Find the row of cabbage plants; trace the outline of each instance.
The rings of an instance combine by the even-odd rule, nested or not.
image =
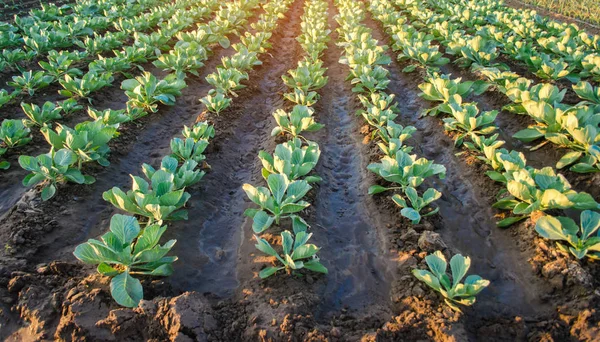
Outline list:
[[[195,2],[191,0],[179,0],[174,3],[158,6],[151,12],[132,18],[136,22],[143,22],[147,25],[116,31],[110,38],[103,36],[98,36],[94,38],[86,38],[82,51],[78,50],[49,50],[46,60],[39,61],[41,69],[37,71],[29,70],[15,76],[7,84],[14,89],[11,93],[5,89],[0,90],[0,106],[28,95],[32,96],[38,91],[54,83],[59,83],[63,89],[58,91],[60,95],[70,98],[84,98],[89,100],[91,94],[111,84],[114,80],[113,75],[120,73],[126,74],[130,70],[135,67],[141,68],[140,64],[160,58],[164,52],[169,50],[169,41],[178,34],[198,21],[208,17],[219,4],[215,1],[205,1]],[[159,28],[156,32],[145,34],[144,30]],[[100,55],[112,51],[115,57],[107,57]],[[130,37],[134,38],[132,44],[123,47]],[[82,70],[88,70],[85,74]]]
[[[328,78],[323,75],[326,71],[320,58],[327,45],[329,39],[327,2],[320,0],[310,0],[305,3],[301,26],[301,33],[297,38],[304,52],[304,59],[299,61],[296,69],[290,70],[282,78],[289,91],[283,97],[295,105],[289,113],[283,109],[279,109],[273,113],[277,125],[272,132],[272,136],[287,136],[289,140],[276,146],[273,154],[260,150],[259,157],[263,165],[262,175],[268,187],[256,187],[250,184],[244,184],[243,188],[249,199],[260,207],[247,209],[244,214],[253,220],[252,227],[257,249],[273,258],[274,266],[263,268],[259,274],[260,278],[266,278],[282,270],[289,272],[305,269],[321,273],[328,273],[327,268],[322,265],[317,255],[319,248],[315,245],[308,242],[313,234],[308,232],[310,226],[299,214],[311,204],[304,199],[306,195],[311,189],[311,183],[320,182],[321,178],[310,173],[318,162],[321,153],[318,143],[306,139],[302,134],[320,130],[323,126],[315,121],[313,105],[317,102],[320,96],[317,91],[326,85]],[[291,221],[292,231],[285,230],[280,233],[281,253],[263,236],[273,230],[273,225],[280,226]]]
[[[580,82],[573,86],[573,90],[583,100],[575,106],[568,105],[562,102],[566,91],[552,84],[546,83],[535,84],[532,80],[523,77],[492,61],[498,56],[496,47],[486,43],[482,35],[472,38],[478,40],[477,44],[462,47],[447,39],[447,37],[463,37],[465,32],[456,27],[454,31],[450,28],[442,34],[438,29],[415,16],[413,24],[397,25],[393,36],[399,37],[393,47],[403,51],[402,58],[412,59],[431,69],[450,61],[439,52],[438,46],[432,43],[434,39],[446,46],[446,53],[463,56],[454,61],[465,67],[470,67],[474,72],[488,80],[488,85],[478,84],[477,93],[482,92],[491,85],[509,98],[513,102],[502,109],[529,116],[537,123],[515,134],[514,138],[529,143],[544,140],[531,149],[536,150],[549,142],[568,150],[555,167],[559,169],[569,167],[571,171],[582,173],[600,172],[600,89],[587,82]],[[396,13],[396,17],[404,18],[403,14],[416,13],[418,6],[407,8]],[[558,68],[548,67],[548,72],[560,72]],[[389,18],[384,20],[391,23]]]
[[[58,124],[54,130],[45,122],[40,130],[51,146],[51,152],[36,157],[20,156],[18,161],[23,169],[32,172],[23,181],[24,186],[31,186],[43,181],[42,199],[47,200],[56,194],[56,184],[67,181],[82,184],[94,183],[93,177],[81,175],[82,164],[95,161],[104,166],[108,166],[109,141],[118,135],[118,128],[122,123],[136,120],[144,116],[157,111],[159,104],[172,106],[186,85],[184,72],[170,74],[160,80],[151,73],[145,72],[140,76],[123,81],[121,86],[128,98],[127,109],[98,111],[91,109],[87,111],[94,120],[81,122],[73,128]],[[226,41],[228,35],[244,24],[259,0],[231,2],[221,7],[212,23],[201,25],[196,32],[208,33],[198,45],[200,52],[210,51],[212,44]],[[197,153],[200,146],[187,146],[183,140],[176,148],[187,153]],[[191,35],[182,37],[175,45],[187,45],[193,36],[192,32]],[[62,150],[61,155],[69,158],[56,159],[55,154]],[[206,58],[206,54],[199,53],[197,59]],[[213,31],[212,26],[221,28]]]
[[[200,100],[208,111],[217,114],[228,108],[231,104],[233,99],[239,95],[235,92],[246,87],[241,83],[249,79],[248,71],[255,66],[263,64],[259,56],[265,53],[271,46],[269,42],[272,36],[274,28],[277,26],[277,22],[284,14],[290,6],[291,1],[273,1],[263,6],[265,13],[261,14],[257,23],[250,24],[255,33],[249,31],[239,36],[241,42],[232,46],[236,53],[222,59],[222,65],[218,67],[216,71],[207,76],[206,80],[213,88]]]
[[[402,0],[396,2],[413,22],[413,25],[431,30],[436,39],[446,46],[447,53],[462,57],[460,62],[468,64],[472,62],[486,66],[497,65],[502,68],[506,66],[494,61],[501,55],[505,55],[523,65],[540,78],[545,80],[554,81],[565,78],[574,82],[583,78],[588,78],[596,81],[600,80],[600,35],[590,35],[573,24],[559,23],[540,16],[531,11],[520,11],[506,6],[501,2],[488,0],[484,1],[470,1],[458,3],[451,1],[419,1],[409,2]]]
[[[439,209],[429,207],[433,202],[441,197],[441,193],[432,187],[419,194],[419,188],[427,178],[436,176],[440,178],[445,178],[446,168],[425,158],[418,158],[416,154],[411,155],[412,147],[403,144],[417,130],[411,126],[404,127],[394,121],[399,116],[399,111],[394,101],[394,95],[385,93],[390,82],[389,71],[383,67],[392,61],[386,54],[387,46],[381,45],[372,37],[371,30],[361,23],[367,17],[361,2],[347,0],[336,0],[339,12],[336,19],[340,26],[338,30],[340,39],[339,44],[345,51],[339,62],[351,68],[349,78],[354,86],[353,91],[357,92],[363,108],[360,112],[372,129],[371,137],[377,141],[383,155],[381,162],[368,165],[368,169],[393,185],[387,187],[376,185],[371,187],[368,192],[373,194],[389,191],[397,192],[391,197],[393,201],[401,210],[401,214],[413,223],[419,223],[422,217],[435,214]],[[461,283],[470,266],[470,258],[457,254],[450,259],[452,282],[447,273],[447,261],[442,252],[438,251],[424,258],[431,271],[418,269],[413,270],[414,276],[425,283],[444,297],[444,301],[453,309],[460,311],[458,304],[471,306],[475,301],[475,296],[489,285],[489,281],[477,275],[470,275]]]
[[[506,141],[499,140],[495,123],[497,111],[480,113],[476,103],[464,103],[463,98],[471,94],[484,91],[486,85],[481,82],[466,82],[430,71],[425,83],[421,84],[422,97],[437,104],[434,108],[427,110],[427,114],[444,115],[444,128],[454,134],[457,147],[462,146],[488,165],[490,169],[486,174],[495,181],[505,184],[505,188],[499,195],[499,201],[492,206],[499,209],[509,210],[515,215],[501,220],[497,225],[505,227],[532,216],[537,217],[550,210],[565,209],[581,210],[581,221],[579,227],[571,218],[544,216],[536,221],[536,230],[541,236],[554,240],[564,240],[557,245],[561,250],[569,252],[580,259],[586,256],[593,258],[599,257],[596,250],[600,248],[600,237],[597,232],[600,227],[600,215],[596,211],[600,211],[600,206],[589,193],[575,191],[563,175],[556,172],[552,167],[534,168],[528,165],[523,153],[502,148]],[[400,50],[399,59],[406,55],[400,32],[419,32],[407,24],[394,24],[393,20],[389,20],[390,16],[402,16],[389,0],[375,0],[370,7],[374,16],[383,26],[394,41],[399,43],[394,45]],[[556,96],[552,91],[551,85],[538,87],[542,97]],[[578,116],[574,115],[570,120],[577,120]]]
[[[148,28],[163,20],[159,9],[167,2],[163,0],[142,0],[134,4],[121,0],[104,0],[93,3],[80,1],[74,4],[59,7],[53,4],[41,4],[41,8],[31,10],[29,16],[22,17],[16,16],[13,24],[4,22],[0,24],[0,47],[3,51],[0,57],[0,71],[8,71],[22,68],[31,61],[46,56],[50,51],[58,49],[88,48],[106,41],[113,45],[120,46],[119,42],[129,37],[126,29],[131,22],[148,20]],[[113,32],[107,31],[111,28],[117,29]]]
[[[142,69],[140,64],[156,58],[155,64],[167,69],[173,62],[164,61],[168,55],[162,54],[161,50],[169,47],[168,42],[175,34],[181,39],[176,45],[176,49],[182,45],[190,55],[195,51],[200,57],[207,52],[197,43],[182,42],[182,31],[196,21],[205,17],[214,12],[218,5],[216,1],[211,0],[198,2],[196,7],[188,7],[186,0],[167,6],[172,9],[177,9],[176,12],[158,9],[156,13],[178,17],[186,13],[188,19],[184,21],[171,20],[180,24],[171,28],[168,35],[165,31],[150,35],[134,33],[135,39],[132,45],[115,52],[115,57],[104,58],[100,56],[98,60],[91,62],[88,67],[88,71],[84,76],[81,69],[73,67],[73,63],[79,59],[79,52],[50,52],[49,62],[52,67],[52,71],[27,72],[19,82],[24,86],[23,92],[33,92],[43,85],[47,85],[50,79],[59,79],[64,90],[58,91],[69,99],[57,102],[48,101],[41,106],[22,102],[21,106],[27,118],[23,120],[13,119],[4,119],[0,128],[0,157],[10,149],[22,146],[31,141],[30,133],[32,128],[42,128],[54,121],[59,120],[83,109],[78,101],[85,98],[89,99],[92,94],[112,84],[117,73],[132,77],[128,71],[135,67]],[[143,116],[143,112],[129,106],[126,113],[132,120]],[[94,119],[106,114],[88,106],[88,114]],[[0,99],[0,103],[6,102],[15,97],[16,93],[9,93],[5,91],[0,91],[0,98],[3,92],[6,96],[5,100]],[[11,165],[6,161],[0,161],[0,169],[7,169]],[[202,66],[199,58],[194,58],[194,66]],[[221,19],[227,18],[220,15]],[[162,20],[169,18],[165,16]]]
[[[205,122],[200,122],[190,128],[184,127],[182,134],[185,139],[173,138],[171,142],[171,154],[163,158],[159,170],[145,163],[141,168],[146,179],[132,175],[132,188],[126,192],[117,187],[105,192],[103,198],[118,208],[133,216],[115,214],[111,220],[110,231],[103,235],[100,240],[92,239],[76,248],[74,253],[77,258],[85,263],[98,265],[98,273],[111,278],[111,294],[117,303],[124,306],[136,307],[143,298],[143,288],[138,276],[167,276],[173,273],[172,265],[178,258],[166,255],[177,241],[171,240],[162,245],[158,244],[167,227],[163,225],[164,221],[187,219],[187,213],[184,208],[191,195],[184,190],[202,179],[204,172],[199,169],[199,164],[205,160],[204,151],[215,132],[214,127]],[[289,2],[284,6],[271,6],[269,2],[262,6],[265,11],[256,24],[269,29],[264,33],[269,33],[277,27],[268,23],[276,23],[289,6]],[[226,5],[232,23],[243,21],[240,10],[248,13],[260,2],[256,1],[239,1]],[[224,36],[209,38],[199,35],[212,43],[223,42]],[[242,42],[238,48],[251,49]],[[267,41],[262,41],[263,48]]]

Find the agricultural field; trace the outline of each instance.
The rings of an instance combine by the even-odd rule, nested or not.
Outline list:
[[[0,17],[0,242],[0,339],[8,341],[481,341],[600,341],[600,37],[592,26],[518,5],[514,0],[274,0],[83,0],[40,3],[14,0]]]

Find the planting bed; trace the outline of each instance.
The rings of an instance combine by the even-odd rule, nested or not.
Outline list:
[[[116,125],[117,133],[106,144],[110,149],[107,167],[88,161],[79,168],[84,175],[95,177],[95,183],[57,182],[55,195],[44,202],[40,196],[47,182],[27,187],[21,181],[30,173],[19,166],[20,156],[46,154],[51,148],[38,127],[31,127],[31,142],[8,150],[1,158],[12,165],[0,173],[0,307],[0,339],[8,341],[51,340],[128,341],[393,341],[416,340],[447,341],[600,341],[600,268],[597,260],[565,253],[535,231],[541,216],[568,216],[578,221],[581,210],[574,208],[539,208],[508,228],[498,228],[495,222],[515,215],[492,206],[507,192],[507,185],[490,179],[485,172],[492,170],[480,152],[454,145],[459,131],[447,131],[441,119],[450,113],[422,117],[420,113],[440,103],[426,99],[420,86],[436,72],[469,81],[488,81],[486,92],[465,94],[463,101],[475,103],[481,112],[498,110],[494,128],[505,149],[522,152],[529,168],[554,167],[568,150],[551,142],[531,151],[541,140],[523,143],[512,135],[536,123],[535,118],[508,110],[516,102],[478,68],[460,66],[450,44],[434,35],[427,41],[451,61],[428,70],[411,58],[396,58],[407,51],[393,22],[380,15],[381,7],[404,18],[396,20],[424,31],[428,29],[409,1],[393,0],[354,1],[349,0],[229,1],[225,6],[216,1],[151,0],[130,17],[139,18],[156,6],[173,6],[173,12],[139,32],[169,31],[161,55],[174,55],[197,27],[229,18],[228,27],[210,34],[218,39],[198,42],[207,54],[200,67],[175,71],[153,63],[156,54],[114,75],[112,83],[76,100],[83,108],[53,122],[70,127],[91,121],[84,108],[121,110],[132,118]],[[294,90],[281,78],[305,60],[323,65],[325,80],[316,90],[317,101],[305,107],[322,129],[302,132],[299,144],[317,143],[321,154],[310,175],[321,177],[302,198],[311,205],[293,213],[309,225],[310,242],[319,248],[318,259],[294,259],[296,265],[261,279],[269,268],[282,263],[254,248],[261,238],[280,252],[285,230],[297,238],[305,233],[285,216],[262,232],[247,210],[258,207],[247,196],[249,186],[267,186],[259,151],[271,152],[291,139],[290,133],[271,134],[276,123],[272,112],[299,109],[283,95]],[[411,153],[445,167],[445,177],[429,175],[417,188],[421,197],[428,186],[442,193],[432,206],[440,211],[413,224],[389,197],[404,193],[398,189],[371,195],[370,186],[394,186],[371,169],[382,160],[380,127],[370,125],[361,114],[365,109],[356,87],[367,83],[347,76],[358,71],[352,59],[352,36],[346,33],[359,26],[378,47],[390,46],[374,54],[390,61],[382,64],[389,82],[377,91],[395,95],[398,124],[416,128],[404,144],[413,148]],[[146,231],[146,222],[169,226],[160,241],[177,240],[168,255],[177,255],[169,277],[134,274],[143,287],[143,299],[133,305],[118,305],[110,277],[96,272],[96,265],[80,262],[73,254],[78,246],[107,232],[112,218],[119,214],[135,215]],[[142,176],[142,163],[158,168],[164,156],[174,155],[172,138],[181,136],[182,128],[204,124],[215,129],[195,169],[206,173],[198,183],[173,189],[188,192],[187,220],[158,220],[150,214],[128,213],[107,201],[107,191],[114,187],[129,190],[133,175]],[[427,269],[425,257],[439,250],[448,258],[458,253],[471,258],[470,272],[490,281],[472,304],[451,308],[440,294],[413,276],[413,269]],[[133,120],[131,94],[119,85],[143,74],[142,69],[163,81],[176,74],[186,83],[172,99],[155,100],[156,108]],[[549,81],[507,52],[496,57],[509,70],[538,84],[548,83],[566,91],[561,106],[587,106],[600,118],[600,105],[584,104],[567,77]],[[42,104],[69,99],[57,79],[31,95],[22,93],[0,106],[0,120],[27,119],[20,102]],[[558,170],[576,191],[589,193],[592,199],[600,202],[600,172],[577,173],[567,167]],[[241,55],[256,62],[243,68],[242,87],[221,88],[206,79],[234,68],[223,63]],[[47,50],[17,67],[0,72],[0,88],[17,89],[7,83],[29,70],[44,71],[37,62],[47,60]],[[313,50],[295,39],[305,33],[306,23],[322,20],[324,27],[312,32],[323,44],[315,58],[309,56]],[[219,93],[232,101],[216,111],[201,100]],[[145,46],[139,36],[129,32],[117,50]],[[594,87],[599,87],[600,61],[596,73],[586,74],[583,67],[572,68]],[[416,0],[424,11],[445,12],[435,4],[453,2]],[[190,23],[167,27],[177,13],[194,17]],[[95,56],[87,56],[73,64],[88,73]],[[86,48],[72,44],[56,50],[82,51]],[[124,32],[110,26],[97,33]],[[250,36],[265,38],[252,46]],[[315,260],[327,269],[327,273],[312,264]],[[23,3],[23,17],[32,4]],[[229,13],[218,8],[231,5]],[[353,21],[349,9],[357,10]]]

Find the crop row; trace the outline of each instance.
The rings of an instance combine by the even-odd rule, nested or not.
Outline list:
[[[21,80],[28,91],[32,91],[38,87],[40,82],[46,83],[43,79],[63,76],[61,83],[64,89],[58,92],[70,99],[55,103],[49,101],[40,107],[34,104],[21,103],[21,107],[28,118],[24,120],[8,119],[4,120],[0,129],[0,140],[4,145],[0,152],[0,156],[7,152],[7,149],[18,147],[28,143],[31,139],[29,135],[32,127],[39,127],[43,133],[50,128],[46,127],[53,122],[81,110],[82,106],[78,104],[78,100],[90,97],[95,92],[108,86],[114,81],[113,74],[120,73],[131,76],[126,71],[150,60],[158,58],[154,63],[168,71],[171,64],[165,61],[170,55],[155,53],[169,48],[168,41],[177,34],[180,38],[172,52],[182,49],[189,51],[189,59],[192,60],[192,52],[199,57],[193,57],[193,67],[202,67],[201,58],[206,58],[207,51],[202,47],[203,42],[197,43],[187,39],[181,31],[191,25],[194,21],[205,17],[217,8],[217,1],[198,2],[196,7],[188,8],[187,0],[178,2],[169,6],[177,10],[174,15],[178,16],[188,10],[190,20],[182,22],[168,31],[161,31],[150,36],[134,34],[136,38],[132,46],[127,47],[120,51],[115,51],[116,57],[97,60],[90,63],[88,72],[82,76],[81,69],[71,68],[72,62],[69,58],[78,53],[57,54],[57,63],[54,76],[47,75],[42,70],[36,73],[26,72],[27,76]],[[135,106],[128,106],[127,111],[97,111],[92,107],[88,107],[88,114],[92,119],[97,120],[102,117],[105,124],[118,124],[137,119],[147,114],[147,112]],[[1,161],[0,168],[5,169],[11,167],[7,161]],[[223,22],[223,16],[217,16],[216,23]],[[152,78],[147,72],[143,77]],[[193,70],[190,66],[185,70]],[[183,71],[182,67],[176,71]]]
[[[515,134],[516,139],[529,143],[543,138],[546,140],[532,149],[536,149],[549,142],[569,150],[555,166],[560,169],[569,166],[572,171],[583,173],[600,172],[600,133],[598,112],[600,108],[600,88],[594,87],[589,82],[581,82],[573,86],[573,90],[583,101],[574,106],[562,103],[566,90],[549,83],[538,84],[513,72],[506,71],[508,68],[492,63],[497,54],[495,46],[487,45],[489,49],[485,48],[485,41],[481,41],[480,36],[473,38],[479,40],[476,45],[463,46],[445,38],[463,36],[465,32],[455,27],[455,32],[450,28],[442,34],[435,26],[441,23],[428,18],[426,23],[415,16],[412,23],[403,25],[395,24],[395,30],[392,34],[395,38],[394,48],[403,52],[399,58],[414,60],[427,68],[430,72],[449,61],[439,51],[438,47],[431,42],[435,40],[446,46],[446,51],[456,55],[463,55],[455,61],[463,67],[467,67],[488,80],[488,84],[476,83],[475,94],[482,93],[491,85],[507,96],[513,103],[503,108],[515,113],[529,115],[537,124]],[[444,92],[444,81],[432,74],[429,88],[434,92]],[[407,13],[415,13],[423,7],[415,6],[399,10],[395,15],[399,17]],[[388,14],[383,20],[387,25],[393,23]],[[516,59],[522,58],[522,54],[510,56]],[[448,94],[449,102],[453,102],[452,94]],[[561,72],[556,67],[547,70]],[[425,94],[435,98],[436,94]],[[428,113],[436,114],[437,110]],[[446,16],[439,19],[446,20]]]
[[[67,5],[59,7],[53,4],[42,4],[40,9],[31,10],[29,16],[23,17],[15,16],[14,24],[4,23],[0,26],[0,47],[3,51],[0,57],[0,71],[4,71],[22,68],[23,64],[44,56],[49,52],[56,49],[67,49],[75,46],[88,49],[94,46],[109,45],[116,49],[128,36],[132,27],[137,27],[138,31],[145,27],[149,28],[162,20],[163,16],[162,10],[156,5],[164,5],[165,1],[161,0],[145,0],[133,5],[121,0],[107,0],[94,3],[81,1],[73,5]],[[97,33],[106,30],[113,26],[117,32],[105,32],[103,36]]]
[[[501,2],[489,1],[471,1],[459,5],[450,1],[437,1],[428,3],[421,1],[409,3],[402,1],[398,2],[404,14],[419,28],[428,28],[445,47],[447,53],[462,56],[460,62],[469,65],[471,61],[486,66],[497,64],[501,67],[506,66],[493,61],[502,54],[520,62],[540,78],[548,80],[556,80],[564,78],[574,81],[583,78],[600,79],[600,35],[592,36],[572,24],[559,23],[537,16],[534,12],[520,11],[504,6]]]
[[[118,304],[131,307],[137,306],[143,297],[143,289],[140,281],[131,275],[169,276],[173,271],[172,264],[178,258],[166,255],[175,243],[174,239],[162,245],[157,244],[167,227],[162,225],[165,220],[187,219],[187,212],[183,209],[190,196],[185,190],[187,186],[197,183],[205,173],[197,167],[205,159],[203,152],[215,133],[214,128],[206,122],[201,122],[191,128],[185,127],[182,133],[185,139],[173,138],[171,142],[172,154],[163,158],[159,169],[155,169],[146,163],[142,167],[143,174],[148,180],[132,175],[132,188],[126,192],[116,187],[103,193],[103,198],[121,210],[146,220],[141,224],[134,216],[114,215],[111,221],[110,231],[101,237],[101,241],[93,239],[77,247],[74,253],[77,258],[86,263],[98,265],[98,272],[111,278],[111,294]],[[272,5],[268,3],[262,6],[265,11],[254,26],[262,28],[254,34],[268,37],[275,28],[277,20],[287,10],[289,3],[281,5]],[[259,1],[234,1],[225,5],[227,15],[224,19],[231,23],[244,22],[243,18],[248,17]],[[243,46],[252,54],[266,48],[266,40],[255,46],[240,44],[239,49]],[[225,36],[217,33],[215,37],[208,39],[211,43],[222,42]],[[252,34],[245,33],[246,38]],[[224,58],[223,65],[228,64]]]
[[[374,185],[369,190],[370,195],[393,190],[392,200],[401,210],[401,214],[415,224],[424,216],[436,214],[439,208],[432,209],[430,205],[441,197],[441,193],[432,187],[423,191],[419,189],[426,179],[434,176],[445,178],[446,167],[411,153],[412,147],[404,145],[404,141],[410,138],[416,130],[413,126],[404,127],[394,121],[398,117],[399,111],[394,101],[395,95],[386,93],[389,82],[389,71],[383,67],[392,61],[385,53],[387,48],[372,37],[370,29],[360,22],[366,17],[362,3],[347,0],[337,0],[339,14],[336,18],[339,24],[340,46],[344,48],[344,54],[339,61],[350,68],[349,78],[354,86],[352,91],[357,93],[363,107],[360,112],[372,129],[371,138],[376,140],[383,155],[380,162],[369,164],[368,169],[393,186]],[[477,294],[489,285],[489,281],[475,275],[470,275],[461,283],[470,266],[470,258],[457,254],[450,259],[452,282],[446,273],[447,263],[444,255],[438,251],[429,255],[425,259],[431,271],[415,269],[413,273],[417,278],[442,294],[447,304],[456,310],[460,310],[456,304],[470,305],[474,303]]]
[[[328,79],[324,74],[326,70],[320,57],[326,48],[329,39],[327,2],[322,0],[310,0],[305,3],[301,26],[301,33],[297,38],[304,52],[304,59],[299,61],[296,69],[288,71],[282,78],[289,91],[283,97],[295,105],[289,113],[281,108],[273,113],[277,125],[272,132],[272,136],[288,136],[289,140],[276,146],[273,154],[260,150],[259,157],[263,165],[262,175],[268,187],[256,187],[250,184],[244,184],[243,188],[249,199],[260,207],[247,209],[244,214],[253,220],[252,226],[257,249],[273,258],[275,265],[261,270],[259,274],[260,278],[266,278],[281,270],[289,272],[304,269],[322,273],[328,272],[317,256],[319,249],[316,245],[308,243],[312,235],[308,230],[310,226],[299,214],[311,204],[304,199],[306,195],[312,188],[310,184],[321,181],[320,177],[310,174],[318,162],[321,153],[318,143],[308,140],[303,136],[304,132],[314,132],[324,127],[315,121],[312,107],[321,96],[315,91],[326,85]],[[264,236],[274,224],[280,226],[285,221],[291,221],[292,231],[285,230],[280,233],[281,239],[282,253],[278,252]]]
[[[81,98],[90,100],[89,96],[100,89],[111,84],[114,80],[113,75],[120,73],[128,76],[128,71],[135,67],[142,69],[140,64],[157,59],[154,64],[159,67],[168,62],[168,57],[162,54],[170,49],[168,43],[171,39],[196,22],[210,15],[219,4],[214,1],[203,1],[199,3],[188,0],[180,0],[174,3],[156,7],[151,18],[147,18],[148,12],[131,19],[137,22],[145,22],[146,25],[118,31],[123,36],[107,38],[102,36],[86,40],[87,46],[83,46],[84,51],[50,50],[46,61],[39,61],[42,70],[37,71],[29,70],[17,76],[13,76],[12,81],[7,84],[14,89],[11,93],[5,89],[0,90],[0,106],[27,95],[33,96],[35,92],[57,82],[63,87],[59,94],[70,99],[76,99]],[[197,46],[193,45],[178,48],[189,54],[194,53]],[[134,43],[119,50],[114,50],[123,46],[131,35]],[[141,33],[145,30],[157,27],[161,28],[156,32],[147,34]],[[99,54],[113,50],[115,57],[104,57]],[[81,69],[88,70],[85,75]]]
[[[162,80],[157,79],[153,74],[146,72],[141,76],[123,81],[121,86],[128,98],[127,110],[116,110],[108,109],[100,112],[90,108],[88,112],[94,120],[81,122],[73,128],[58,124],[54,131],[48,123],[60,117],[60,109],[53,108],[52,103],[41,108],[34,106],[27,108],[32,110],[32,121],[25,121],[31,125],[35,124],[41,126],[40,130],[51,147],[50,153],[41,155],[37,157],[19,156],[19,162],[22,168],[32,173],[23,180],[24,186],[31,186],[45,180],[45,186],[42,192],[42,199],[47,200],[55,195],[57,183],[67,181],[82,184],[88,184],[95,181],[92,177],[81,175],[82,164],[89,162],[97,162],[104,167],[108,165],[109,141],[117,136],[117,132],[120,125],[125,122],[133,121],[150,113],[156,112],[159,104],[174,105],[176,98],[186,86],[184,73],[170,74]],[[215,32],[215,39],[222,40],[225,35],[234,30],[236,26],[244,24],[243,16],[233,17],[216,17],[217,22],[230,23],[231,26],[221,25],[221,32]],[[59,162],[49,157],[64,148],[70,157]],[[211,48],[206,43],[205,51]],[[239,13],[244,13],[242,9],[238,9]],[[186,44],[182,39],[179,43]]]
[[[443,119],[445,130],[454,133],[457,148],[462,145],[491,168],[486,174],[493,180],[504,184],[506,188],[497,196],[501,199],[493,205],[496,209],[511,210],[516,216],[509,217],[497,222],[499,226],[506,227],[531,216],[537,216],[553,209],[571,209],[582,210],[580,227],[571,218],[546,216],[537,219],[536,230],[541,236],[554,240],[564,240],[568,246],[558,243],[560,249],[571,253],[580,259],[587,255],[592,258],[598,258],[597,250],[600,246],[600,237],[594,235],[600,227],[600,214],[591,210],[600,210],[600,205],[588,193],[575,191],[563,175],[559,174],[551,167],[545,167],[538,169],[528,166],[523,153],[502,148],[505,142],[498,139],[497,128],[494,121],[498,111],[480,113],[476,103],[463,103],[463,97],[482,90],[482,82],[460,82],[460,79],[454,80],[448,75],[433,73],[427,76],[427,82],[420,85],[423,98],[440,104],[426,112],[447,116]],[[369,8],[376,19],[380,21],[394,42],[394,46],[399,52],[399,59],[406,55],[406,43],[399,32],[419,32],[408,24],[397,24],[387,19],[391,16],[401,16],[390,0],[374,0]],[[549,88],[542,88],[543,95]],[[576,120],[578,116],[573,116],[571,120]],[[549,105],[542,100],[542,105]]]

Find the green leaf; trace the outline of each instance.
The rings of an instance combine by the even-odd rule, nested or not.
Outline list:
[[[409,219],[413,224],[417,224],[420,221],[421,217],[421,216],[418,211],[412,208],[408,207],[409,208],[403,208],[401,211],[401,215]]]
[[[112,216],[110,223],[110,231],[113,232],[122,244],[130,244],[138,235],[140,231],[140,227],[136,218],[132,216],[128,216],[119,214],[116,214]]]
[[[497,222],[496,225],[501,228],[505,228],[510,226],[514,224],[527,218],[529,216],[517,216],[515,217],[509,217],[500,221]]]
[[[573,163],[579,159],[582,156],[582,152],[574,151],[572,151],[567,153],[557,162],[556,166],[557,170],[565,167]]]
[[[43,201],[46,201],[52,198],[56,193],[56,188],[54,184],[52,183],[50,184],[49,184],[42,190],[41,197]]]
[[[110,287],[111,294],[113,298],[120,305],[127,307],[137,307],[141,299],[143,299],[143,289],[139,280],[132,277],[127,271],[114,277],[111,282]]]
[[[328,274],[328,271],[326,267],[321,264],[318,260],[309,260],[311,261],[304,262],[304,268],[305,268],[312,271],[321,273]]]
[[[104,276],[113,277],[119,274],[121,272],[120,271],[103,262],[99,264],[97,268],[97,271]]]
[[[255,247],[264,253],[273,256],[278,256],[277,252],[276,252],[266,240],[262,239],[255,235],[254,234],[255,240],[256,238],[257,243]]]
[[[450,263],[451,270],[453,281],[453,287],[456,287],[460,282],[470,267],[470,258],[464,257],[460,254],[456,254],[451,258]]]
[[[269,228],[275,220],[276,219],[272,216],[271,216],[264,211],[260,211],[256,212],[253,218],[253,222],[252,227],[254,233],[259,234],[263,232]]]
[[[410,73],[414,71],[417,67],[417,65],[413,64],[414,65],[410,65],[402,69],[402,72],[406,73]]]
[[[388,189],[388,188],[378,185],[374,185],[368,188],[368,194],[372,195],[387,191]]]
[[[530,142],[538,139],[543,137],[545,135],[538,130],[533,128],[528,128],[522,130],[518,132],[513,135],[513,138],[520,140],[524,142]]]
[[[278,271],[284,269],[284,267],[268,267],[260,271],[259,276],[262,279],[268,278],[270,276],[274,274]]]
[[[563,232],[562,225],[560,221],[556,218],[551,216],[543,216],[537,220],[536,224],[535,229],[542,237],[553,240],[567,240],[567,238]]]

